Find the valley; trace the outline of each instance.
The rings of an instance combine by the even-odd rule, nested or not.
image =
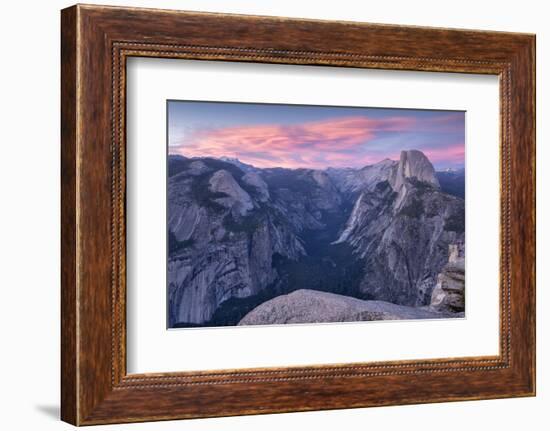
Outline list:
[[[309,169],[257,168],[234,159],[194,158],[169,155],[168,202],[168,269],[169,327],[221,326],[246,324],[247,315],[275,298],[286,297],[296,291],[321,292],[365,302],[390,304],[392,318],[430,315],[452,317],[463,317],[463,307],[445,308],[448,294],[439,281],[451,258],[456,261],[464,258],[464,176],[436,173],[427,157],[418,150],[401,151],[400,160],[386,160],[358,169],[345,168]],[[371,320],[376,314],[350,312],[349,320]],[[464,295],[463,282],[453,285],[453,305],[457,295]],[[432,304],[432,294],[438,285],[438,304]],[[284,309],[291,314],[290,305],[285,298]],[[347,319],[340,311],[337,319]],[[300,300],[315,297],[309,293]],[[268,324],[260,322],[256,317],[253,324]],[[360,309],[371,309],[362,303]]]

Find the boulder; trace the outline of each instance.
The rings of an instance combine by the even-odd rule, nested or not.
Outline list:
[[[243,325],[287,324],[310,323],[346,322],[384,320],[427,319],[454,317],[459,315],[434,311],[426,308],[418,308],[398,305],[383,301],[377,301],[363,300],[347,296],[326,292],[304,289],[300,289],[289,294],[279,296],[263,303],[247,314],[238,324]]]

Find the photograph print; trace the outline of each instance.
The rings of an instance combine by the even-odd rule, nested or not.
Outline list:
[[[464,318],[465,314],[465,111],[401,109],[168,100],[167,111],[167,326],[173,328],[332,323],[392,320]]]

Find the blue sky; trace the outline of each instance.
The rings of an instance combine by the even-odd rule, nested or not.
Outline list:
[[[461,111],[448,111],[287,105],[181,101],[168,101],[168,135],[170,153],[193,157],[238,157],[241,161],[260,167],[316,168],[337,167],[359,167],[377,162],[386,158],[397,159],[401,150],[418,149],[425,153],[437,169],[464,167],[465,113]]]

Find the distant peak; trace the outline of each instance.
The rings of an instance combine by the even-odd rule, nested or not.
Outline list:
[[[168,157],[172,159],[176,159],[187,160],[188,158],[180,154],[174,153],[170,153],[169,152]]]
[[[432,164],[422,151],[411,149],[413,150],[403,150],[400,155],[400,159],[395,176],[392,182],[392,186],[395,190],[399,190],[407,178],[414,178],[418,180],[432,185],[435,187],[439,188],[440,186],[435,174],[435,170]]]
[[[236,157],[221,156],[220,159],[220,160],[224,161],[233,162],[240,162],[240,160]]]
[[[460,173],[464,172],[464,168],[448,167],[447,168],[441,169],[437,172],[450,173]]]
[[[257,169],[252,165],[248,164],[241,161],[236,157],[235,157],[222,156],[218,159],[224,162],[229,163],[235,166],[236,166],[245,172],[247,172]]]
[[[408,150],[403,150],[402,149],[401,154],[417,155],[421,155],[420,156],[426,157],[422,151],[420,150],[414,149],[410,149]]]
[[[376,165],[390,165],[396,163],[398,163],[397,162],[388,158],[384,158],[384,159],[376,163]]]

